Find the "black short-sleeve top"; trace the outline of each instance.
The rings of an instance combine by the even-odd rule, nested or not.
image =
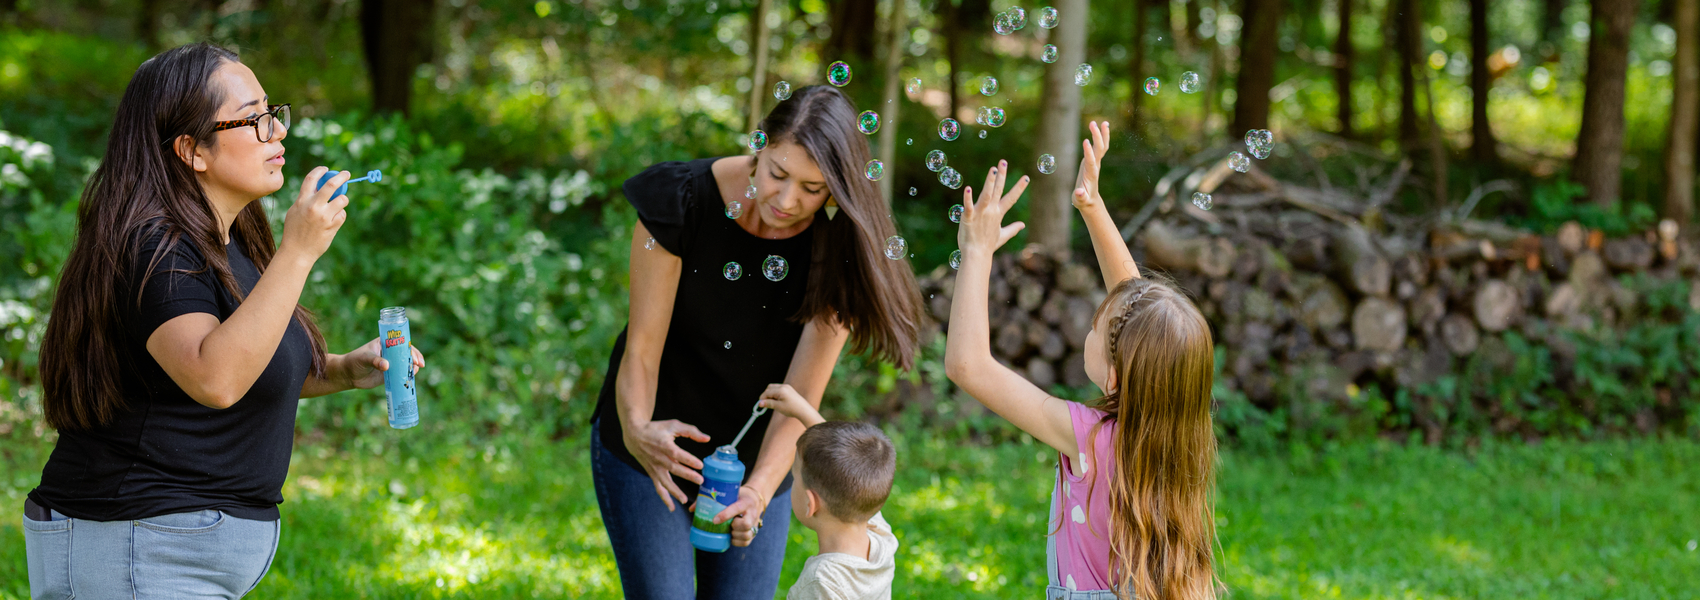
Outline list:
[[[748,420],[761,392],[770,384],[783,382],[804,327],[793,319],[801,307],[812,256],[813,226],[790,238],[775,240],[755,237],[727,216],[709,159],[656,164],[624,183],[623,191],[656,243],[649,251],[671,253],[682,258],[682,270],[660,362],[653,420],[677,419],[700,429],[712,439],[707,444],[677,437],[678,446],[701,459],[718,447],[729,443]],[[623,331],[614,344],[595,413],[602,442],[608,451],[633,467],[641,467],[626,449],[616,408],[616,381],[627,337]],[[736,449],[747,470],[753,470],[772,411],[760,416]],[[788,262],[788,273],[776,282],[767,278],[762,265],[772,255]],[[684,493],[694,497],[696,484],[674,477]],[[739,277],[727,277],[728,263],[738,264]],[[789,488],[788,477],[777,492]]]
[[[146,349],[146,341],[159,326],[181,315],[204,312],[226,321],[241,304],[218,280],[191,241],[182,238],[153,266],[153,257],[164,236],[155,228],[151,235],[137,234],[138,248],[120,291],[122,302],[118,311],[120,383],[126,406],[111,423],[90,430],[62,430],[37,487],[28,496],[38,504],[76,518],[103,521],[131,520],[175,513],[214,509],[245,519],[276,520],[291,453],[297,405],[312,359],[311,341],[305,329],[293,319],[266,369],[236,404],[220,411],[198,403],[176,384]],[[233,276],[245,297],[262,275],[233,235],[224,250]]]

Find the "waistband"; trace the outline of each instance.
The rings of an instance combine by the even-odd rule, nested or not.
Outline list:
[[[1046,587],[1045,600],[1119,600],[1113,591],[1109,590],[1072,591],[1061,586],[1050,585]]]

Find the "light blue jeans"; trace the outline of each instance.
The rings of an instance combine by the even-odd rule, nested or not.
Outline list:
[[[213,509],[126,521],[104,522],[70,518],[53,510],[49,522],[23,518],[31,598],[100,600],[122,598],[133,600],[239,598],[253,589],[266,574],[275,555],[281,522],[240,519]]]

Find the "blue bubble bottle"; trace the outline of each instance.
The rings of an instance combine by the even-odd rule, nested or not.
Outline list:
[[[713,523],[712,519],[728,506],[737,501],[740,487],[745,474],[745,465],[739,460],[736,448],[730,445],[720,447],[704,461],[702,472],[705,480],[699,489],[690,534],[690,540],[693,546],[700,550],[719,553],[727,551],[730,546],[731,519],[718,524]]]
[[[379,326],[380,354],[391,366],[385,373],[386,407],[391,428],[402,429],[414,427],[419,421],[416,392],[415,371],[412,359],[410,327],[405,307],[388,307],[380,310]]]

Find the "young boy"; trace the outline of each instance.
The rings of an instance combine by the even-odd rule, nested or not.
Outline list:
[[[889,600],[895,567],[895,553],[899,544],[890,527],[879,513],[890,492],[895,470],[895,451],[889,439],[875,426],[853,422],[825,422],[815,408],[789,385],[773,384],[762,395],[759,405],[798,420],[808,428],[799,439],[793,469],[792,509],[798,521],[818,534],[819,554],[807,559],[796,583],[788,590],[787,600]]]

